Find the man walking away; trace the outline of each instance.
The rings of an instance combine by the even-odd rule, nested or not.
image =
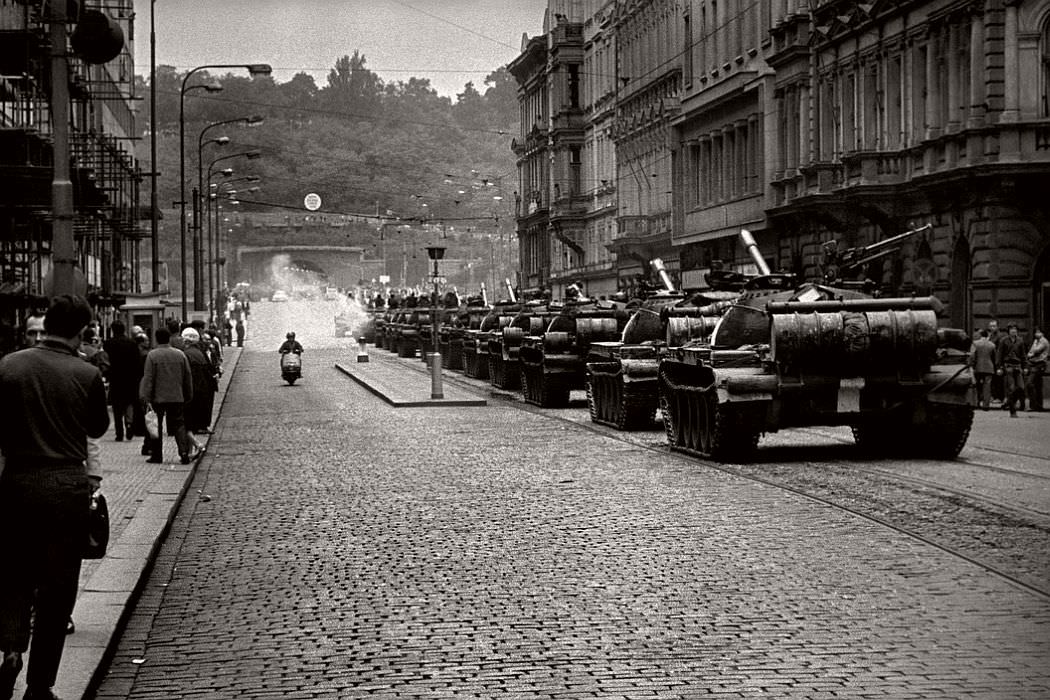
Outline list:
[[[1019,400],[1023,402],[1024,395],[1023,371],[1026,364],[1026,353],[1023,340],[1019,336],[1016,324],[1009,324],[1007,334],[1000,339],[996,354],[997,373],[1003,377],[1004,383],[1004,400],[1012,418],[1017,416],[1015,401]]]
[[[109,399],[112,407],[116,441],[122,441],[126,435],[129,440],[133,437],[134,405],[137,400],[139,383],[142,376],[142,363],[140,356],[138,343],[126,335],[126,328],[123,322],[117,320],[110,325],[111,337],[104,342],[104,350],[109,357]]]
[[[167,328],[158,328],[155,333],[157,346],[150,351],[146,358],[143,375],[139,390],[139,398],[143,404],[152,406],[157,416],[159,434],[156,439],[149,438],[151,463],[163,463],[164,428],[166,424],[169,433],[174,435],[182,464],[188,464],[200,454],[188,435],[185,423],[185,406],[192,399],[193,393],[192,377],[189,362],[185,354],[170,345],[171,336]]]
[[[996,371],[996,346],[989,338],[989,330],[980,330],[979,336],[973,343],[970,350],[970,362],[973,369],[978,393],[978,399],[982,410],[989,410],[991,398],[991,383]]]
[[[80,334],[91,320],[91,309],[81,297],[65,295],[56,297],[45,316],[45,337],[38,345],[4,356],[0,364],[0,448],[6,461],[0,481],[0,561],[4,564],[0,577],[0,700],[10,699],[31,638],[32,642],[25,698],[29,700],[51,700],[64,645],[66,629],[76,598],[91,495],[98,482],[86,473],[88,439],[104,436],[109,422],[104,385],[100,370],[79,358]]]

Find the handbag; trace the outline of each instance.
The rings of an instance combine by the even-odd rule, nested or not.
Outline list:
[[[158,418],[152,407],[147,407],[144,417],[145,425],[149,437],[155,440],[160,438],[160,432]]]
[[[92,494],[88,520],[87,535],[82,555],[82,559],[99,559],[105,557],[109,539],[109,515],[108,506],[104,495],[100,491],[96,491]]]

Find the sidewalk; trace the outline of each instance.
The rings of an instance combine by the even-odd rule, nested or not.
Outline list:
[[[141,453],[142,438],[116,443],[112,427],[102,441],[103,479],[102,490],[106,496],[111,518],[111,537],[106,557],[100,560],[84,561],[76,606],[73,615],[77,631],[67,637],[55,693],[64,700],[75,700],[83,697],[119,629],[120,623],[165,533],[198,464],[181,465],[173,438],[165,438],[165,463],[151,465]],[[218,421],[230,381],[243,348],[224,347],[224,368],[215,402],[212,426]],[[24,691],[25,675],[22,671],[13,697],[20,698]],[[198,441],[204,441],[212,436],[196,436]]]

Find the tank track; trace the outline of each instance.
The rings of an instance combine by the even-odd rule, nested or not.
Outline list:
[[[662,365],[659,372],[660,381],[659,402],[670,449],[724,462],[745,462],[750,460],[757,447],[760,431],[747,410],[718,402],[714,385],[700,386],[675,381],[670,370]]]
[[[925,421],[912,424],[910,411],[890,416],[878,421],[873,420],[851,428],[858,447],[867,453],[878,456],[905,454],[920,457],[947,460],[955,459],[966,443],[972,426],[974,411],[973,406],[927,403],[925,407]]]
[[[614,372],[590,371],[586,387],[589,411],[592,422],[613,427],[620,431],[643,430],[651,428],[656,416],[658,401],[654,383],[625,383],[617,363],[608,363],[617,370]]]
[[[507,364],[501,356],[497,356],[490,353],[489,358],[489,379],[492,384],[498,388],[509,390],[515,390],[520,388],[520,374],[517,372],[512,372],[508,371]]]
[[[522,363],[520,382],[524,399],[528,403],[545,408],[564,408],[569,405],[570,389],[561,378],[544,372],[542,365],[531,365]]]

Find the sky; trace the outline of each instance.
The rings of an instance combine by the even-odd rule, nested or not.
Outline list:
[[[481,93],[485,76],[519,56],[523,33],[531,37],[540,34],[547,0],[155,0],[156,65],[173,65],[180,72],[208,64],[268,63],[274,68],[273,79],[282,84],[301,71],[313,75],[319,88],[327,85],[327,75],[340,57],[358,51],[366,57],[366,66],[386,83],[406,81],[411,77],[428,78],[436,92],[453,99],[470,80]],[[149,23],[150,2],[140,0],[137,4],[135,72],[147,76],[150,68]]]

